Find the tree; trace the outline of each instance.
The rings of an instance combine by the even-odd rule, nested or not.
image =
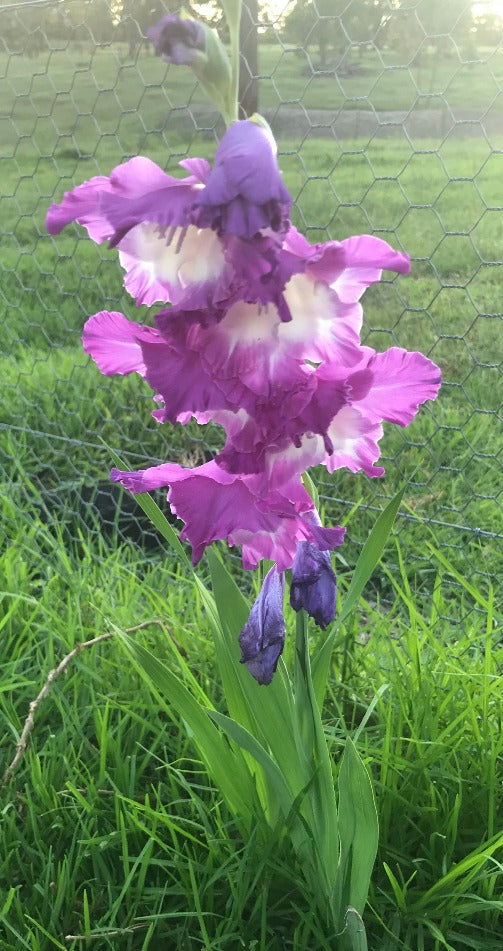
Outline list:
[[[421,46],[430,48],[437,55],[450,53],[453,39],[459,47],[464,48],[472,44],[473,14],[473,5],[471,0],[415,0],[414,5],[408,0],[393,0],[382,43],[396,47],[412,55],[418,51]]]
[[[286,39],[304,48],[314,44],[318,47],[320,66],[326,66],[328,50],[336,45],[336,21],[345,5],[344,0],[297,0],[295,7],[285,20],[284,35]]]
[[[383,22],[389,15],[390,6],[388,0],[298,0],[285,22],[285,38],[305,48],[313,43],[318,47],[320,64],[323,68],[327,64],[329,50],[343,52],[350,42],[364,44],[374,40]]]
[[[475,40],[478,46],[483,46],[493,48],[497,47],[500,42],[503,35],[503,17],[495,13],[486,12],[483,14],[475,16],[474,21]]]

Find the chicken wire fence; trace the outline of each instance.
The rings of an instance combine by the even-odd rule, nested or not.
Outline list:
[[[410,479],[400,526],[407,557],[429,570],[425,540],[433,540],[464,574],[495,574],[497,542],[501,537],[501,295],[498,288],[503,251],[501,182],[503,178],[503,52],[497,4],[422,0],[306,0],[258,4],[248,0],[241,88],[247,102],[256,97],[278,140],[280,164],[294,199],[294,222],[312,242],[370,231],[412,255],[410,277],[388,277],[364,296],[364,341],[379,350],[394,345],[420,349],[441,365],[445,382],[439,401],[426,407],[411,428],[386,434],[383,445],[385,480],[317,473],[329,521],[338,522],[359,502],[349,535],[360,545],[378,512],[403,479]],[[84,525],[96,532],[108,527],[149,540],[132,500],[122,499],[118,510],[106,477],[110,461],[103,439],[134,468],[170,459],[193,465],[207,459],[221,442],[217,428],[157,427],[149,417],[151,394],[135,379],[104,379],[81,351],[80,332],[86,316],[102,309],[117,310],[139,319],[123,290],[116,253],[93,245],[76,225],[55,239],[46,234],[43,221],[49,204],[75,185],[141,152],[170,170],[186,155],[211,157],[223,126],[189,70],[163,65],[144,41],[145,31],[169,6],[126,0],[34,0],[0,4],[0,127],[2,252],[0,262],[0,306],[3,311],[1,437],[5,504],[4,535],[19,506],[62,524],[70,538],[77,538]],[[215,3],[193,5],[198,12],[219,20]],[[253,38],[258,34],[258,66],[254,67]]]

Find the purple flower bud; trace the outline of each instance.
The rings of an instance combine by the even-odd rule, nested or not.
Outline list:
[[[314,544],[304,541],[300,541],[297,546],[296,554],[292,567],[292,578],[290,590],[290,604],[297,611],[304,609],[323,630],[334,620],[336,603],[336,578],[332,566],[329,552],[319,550]]]
[[[229,126],[216,151],[214,168],[196,200],[193,222],[200,227],[209,227],[221,234],[231,234],[247,239],[253,238],[263,229],[269,229],[282,234],[288,229],[291,198],[282,180],[276,157],[276,147],[271,132],[253,120],[240,120]]]
[[[175,15],[166,15],[154,26],[147,31],[147,36],[153,44],[156,52],[166,61],[175,65],[187,65],[192,66],[196,63],[206,62],[206,37],[204,28],[201,23],[190,19],[183,19]]]
[[[274,565],[265,577],[260,593],[252,607],[249,618],[239,636],[239,642],[241,649],[241,662],[245,664],[249,671],[259,684],[266,685],[270,683],[275,672],[280,655],[283,649],[285,638],[285,623],[283,611],[284,573],[279,571]]]

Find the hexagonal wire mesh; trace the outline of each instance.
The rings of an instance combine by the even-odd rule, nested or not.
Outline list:
[[[378,350],[394,344],[423,350],[442,366],[445,382],[440,401],[424,409],[412,428],[386,434],[382,449],[389,473],[384,481],[319,475],[329,520],[336,521],[358,500],[363,502],[351,525],[352,538],[359,544],[379,510],[403,477],[410,477],[403,536],[408,558],[419,558],[427,526],[463,572],[495,573],[494,540],[501,538],[502,518],[499,474],[501,453],[501,302],[497,284],[503,257],[501,182],[503,178],[503,53],[497,3],[473,4],[458,0],[276,0],[260,4],[255,24],[250,0],[252,29],[259,31],[259,72],[247,71],[249,88],[258,86],[261,112],[267,117],[279,142],[281,166],[295,201],[294,222],[314,241],[362,232],[376,233],[412,255],[412,276],[386,280],[365,294],[365,340]],[[131,313],[115,254],[91,244],[76,226],[52,240],[43,228],[46,209],[64,191],[138,153],[147,154],[165,168],[189,154],[211,156],[222,127],[189,70],[166,67],[141,39],[162,8],[118,0],[34,0],[0,4],[0,66],[3,82],[1,128],[3,185],[0,305],[3,311],[2,372],[5,388],[0,420],[5,487],[17,504],[36,496],[41,514],[54,509],[73,533],[97,511],[101,525],[115,521],[115,502],[105,487],[108,462],[102,436],[134,466],[170,458],[193,464],[208,456],[220,441],[217,429],[155,429],[138,380],[104,380],[82,353],[78,339],[86,316],[103,308]],[[198,5],[211,16],[215,4]]]

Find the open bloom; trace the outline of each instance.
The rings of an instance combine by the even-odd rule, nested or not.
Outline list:
[[[176,422],[185,413],[209,412],[226,408],[235,412],[241,408],[254,415],[259,400],[277,408],[284,404],[286,391],[302,392],[307,397],[314,386],[313,365],[321,362],[328,368],[355,367],[363,360],[359,334],[362,321],[360,298],[366,287],[380,278],[383,268],[408,271],[408,257],[392,250],[386,242],[370,236],[311,246],[291,227],[268,270],[267,253],[251,255],[235,246],[222,252],[223,269],[218,293],[213,283],[213,296],[223,296],[216,304],[203,306],[204,295],[198,282],[179,290],[184,304],[164,310],[156,316],[157,334],[114,314],[112,320],[105,311],[93,317],[84,330],[84,345],[104,372],[128,373],[133,369],[128,354],[124,368],[120,360],[126,356],[125,338],[129,336],[129,352],[136,351],[141,372],[164,401],[164,419]],[[187,236],[179,254],[194,254],[202,233]],[[213,266],[208,259],[192,266],[192,277]],[[187,296],[194,305],[198,299],[200,308],[187,307]],[[100,357],[108,350],[106,368]],[[172,284],[171,295],[178,298],[178,292]],[[211,229],[212,240],[220,240]]]
[[[226,539],[230,546],[241,546],[244,569],[255,569],[261,559],[274,561],[280,571],[292,566],[299,540],[309,540],[321,550],[329,550],[341,544],[346,530],[340,527],[326,528],[320,525],[313,516],[315,511],[313,502],[299,477],[277,487],[264,477],[228,473],[218,465],[217,459],[211,461],[192,469],[169,463],[134,472],[128,472],[112,469],[110,477],[135,494],[170,485],[168,499],[172,512],[186,524],[179,537],[190,541],[193,551],[193,563],[197,564],[207,546],[217,540]]]
[[[332,360],[315,367],[289,354],[287,346],[275,354],[273,343],[264,349],[265,325],[249,323],[250,332],[260,334],[254,349],[253,338],[247,337],[245,321],[239,341],[226,351],[225,320],[206,329],[195,319],[193,323],[173,309],[158,317],[158,330],[130,322],[120,313],[101,312],[88,320],[84,332],[84,346],[105,374],[138,372],[148,381],[156,395],[155,417],[160,421],[185,422],[193,416],[202,423],[212,419],[223,426],[227,434],[227,443],[217,459],[220,466],[232,474],[262,474],[274,485],[281,485],[311,466],[322,464],[331,472],[343,467],[373,475],[383,475],[383,468],[376,468],[383,420],[406,426],[413,420],[421,403],[436,396],[441,382],[438,367],[421,354],[393,347],[382,355],[367,347],[354,348],[359,361],[344,367],[345,348]],[[279,328],[292,326],[278,322]]]
[[[267,131],[253,121],[243,120],[233,124],[224,136],[217,151],[217,163],[213,171],[205,159],[186,159],[180,163],[190,174],[180,180],[163,172],[155,163],[144,157],[134,158],[114,169],[109,177],[97,176],[65,194],[62,203],[51,205],[46,218],[46,227],[51,234],[57,234],[73,220],[84,226],[93,241],[118,248],[121,263],[125,270],[125,285],[138,304],[150,305],[156,302],[180,304],[189,309],[213,308],[243,296],[275,270],[276,231],[286,231],[291,200],[282,182]],[[267,229],[268,234],[259,235],[260,228]]]

